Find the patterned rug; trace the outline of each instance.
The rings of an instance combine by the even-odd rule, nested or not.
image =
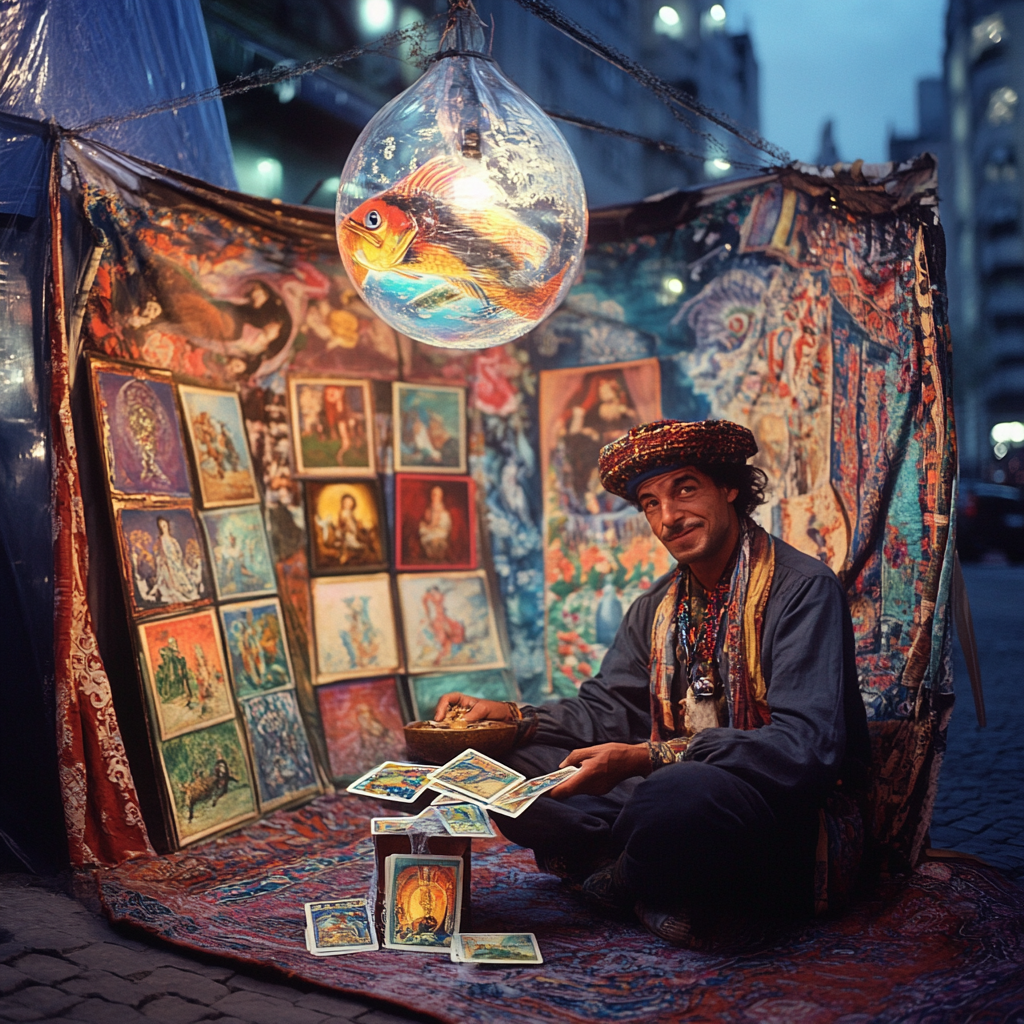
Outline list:
[[[367,893],[373,862],[367,819],[381,812],[373,802],[348,796],[322,798],[296,811],[280,812],[242,831],[179,854],[133,861],[98,875],[102,901],[112,921],[134,925],[179,946],[278,971],[341,992],[383,1000],[452,1022],[642,1022],[669,1020],[771,1024],[935,1024],[947,1021],[1012,1022],[1024,1004],[1024,893],[991,868],[964,860],[928,861],[903,885],[880,886],[840,920],[818,921],[795,927],[766,954],[714,958],[668,947],[634,925],[609,923],[589,915],[553,877],[538,873],[528,852],[501,840],[477,841],[473,859],[473,930],[534,931],[546,962],[530,968],[452,964],[444,957],[385,951],[316,960],[304,951],[302,903],[309,900]]]

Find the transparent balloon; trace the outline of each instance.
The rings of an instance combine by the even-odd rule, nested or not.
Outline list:
[[[454,14],[431,66],[415,84],[384,106],[363,130],[345,164],[337,196],[336,219],[339,248],[347,272],[368,305],[393,328],[417,340],[449,348],[474,349],[501,344],[523,335],[555,309],[573,283],[582,258],[587,229],[586,199],[581,175],[568,145],[551,120],[482,53],[483,31],[469,4]]]

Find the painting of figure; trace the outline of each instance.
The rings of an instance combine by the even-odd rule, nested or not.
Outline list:
[[[258,501],[259,497],[248,448],[239,400],[235,391],[223,391],[179,385],[179,391],[192,449],[202,502],[205,508],[244,504]]]
[[[214,594],[194,512],[190,506],[154,508],[137,508],[115,505],[116,534],[132,612],[136,615],[158,612],[166,613],[210,601]]]
[[[220,609],[229,659],[231,678],[238,698],[244,700],[255,695],[292,686],[294,681],[279,602],[275,597],[224,605]]]
[[[372,430],[372,406],[369,383],[364,380],[350,380],[336,377],[289,377],[288,388],[297,470],[301,476],[372,476],[376,473]]]
[[[261,811],[265,811],[320,790],[307,737],[293,690],[285,690],[257,696],[242,702],[243,714],[251,746]]]
[[[388,567],[385,538],[385,523],[378,481],[354,480],[334,482],[308,482],[305,489],[310,551],[310,571],[315,574],[336,574],[344,572],[379,571]]]
[[[460,927],[463,861],[460,857],[414,856],[396,854],[385,859],[385,899],[386,947],[421,952],[448,953],[454,936]]]
[[[480,570],[471,572],[404,574],[397,577],[410,673],[499,668],[504,665],[485,573]]]
[[[363,576],[321,577],[311,580],[315,642],[316,682],[320,683],[345,678],[395,672],[400,663],[392,603],[390,581],[388,574],[372,574]]]
[[[397,568],[402,569],[467,569],[476,567],[476,524],[474,483],[470,477],[443,478],[435,475],[397,474],[395,483]]]
[[[116,497],[135,497],[152,496],[190,499],[191,492],[182,435],[170,377],[119,364],[93,360],[90,364],[95,411],[111,492]]]
[[[232,720],[170,739],[159,745],[176,834],[180,845],[186,845],[254,818],[256,814],[256,803],[244,747],[237,720]]]
[[[276,586],[273,564],[264,530],[261,505],[202,512],[201,517],[209,548],[218,600],[241,597],[251,597],[274,593]]]
[[[466,472],[466,426],[464,389],[456,387],[433,386],[395,382],[393,386],[394,450],[396,471],[413,470],[424,472],[460,474]]]
[[[402,760],[405,754],[403,723],[398,697],[396,679],[389,677],[364,681],[342,682],[318,687],[316,691],[332,776],[337,781],[358,777],[384,761]]]
[[[234,716],[234,709],[223,659],[218,623],[212,608],[173,618],[146,621],[138,626],[139,645],[145,669],[152,706],[155,710],[161,738],[166,739]]]

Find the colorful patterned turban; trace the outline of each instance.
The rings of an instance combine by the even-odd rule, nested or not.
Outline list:
[[[633,427],[627,434],[602,448],[599,457],[599,469],[602,486],[609,492],[633,501],[640,484],[647,479],[686,465],[742,463],[757,453],[758,448],[752,432],[746,427],[724,420],[695,421],[661,420]]]

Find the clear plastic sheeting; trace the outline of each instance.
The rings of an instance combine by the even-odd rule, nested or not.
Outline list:
[[[199,0],[8,0],[0,6],[0,110],[38,121],[53,120],[63,128],[74,129],[110,115],[125,115],[177,96],[184,96],[217,84]],[[225,187],[236,188],[227,127],[220,101],[209,101],[180,111],[161,113],[96,129],[89,135],[123,151]]]

